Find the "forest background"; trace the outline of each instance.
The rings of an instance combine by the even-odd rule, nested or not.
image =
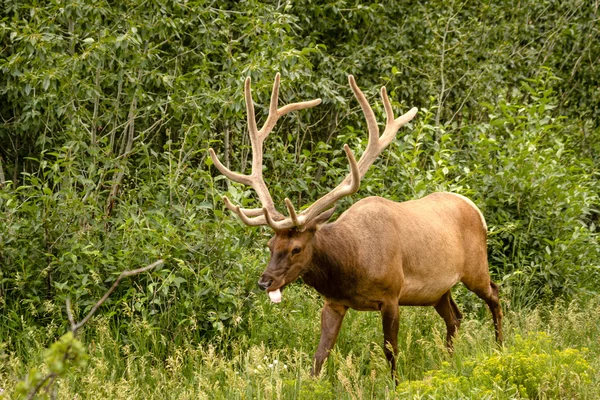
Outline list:
[[[0,396],[18,396],[37,374],[49,371],[47,348],[69,329],[64,303],[69,296],[77,319],[83,317],[123,270],[138,268],[162,259],[166,262],[155,271],[124,281],[80,335],[89,359],[65,372],[56,390],[64,398],[310,398],[406,398],[591,398],[599,395],[600,273],[600,28],[598,0],[420,1],[214,1],[2,0],[0,22]],[[248,228],[223,207],[222,195],[251,208],[257,203],[250,188],[227,182],[212,165],[207,150],[211,146],[230,169],[248,172],[250,155],[242,82],[251,75],[258,122],[265,120],[274,74],[282,75],[280,104],[322,98],[322,105],[285,116],[265,144],[264,176],[278,205],[288,196],[299,209],[333,188],[348,172],[342,145],[347,142],[358,157],[366,145],[366,123],[346,81],[350,73],[367,95],[380,121],[385,121],[377,89],[386,85],[396,116],[414,106],[420,110],[366,176],[357,194],[340,202],[336,216],[357,200],[373,194],[402,202],[442,190],[463,194],[479,205],[489,225],[488,250],[492,278],[500,284],[507,325],[507,348],[494,348],[489,312],[481,301],[460,288],[454,292],[466,317],[452,358],[443,349],[443,323],[431,309],[402,309],[400,385],[395,389],[384,362],[379,315],[351,312],[323,376],[316,381],[306,376],[318,337],[320,297],[302,284],[291,284],[281,305],[272,305],[255,284],[268,259],[266,242],[272,233],[266,228]]]

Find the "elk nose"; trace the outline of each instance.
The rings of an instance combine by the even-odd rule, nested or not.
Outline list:
[[[267,290],[272,283],[274,281],[271,279],[263,280],[262,278],[258,280],[258,286],[263,290]]]

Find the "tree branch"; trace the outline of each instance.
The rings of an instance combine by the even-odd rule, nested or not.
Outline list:
[[[443,104],[443,100],[445,89],[445,84],[444,67],[446,48],[446,40],[448,32],[449,25],[452,18],[448,18],[446,24],[442,38],[442,46],[440,67],[441,87],[438,102],[438,104],[435,121],[435,125],[439,127],[440,116]]]
[[[130,152],[133,145],[133,141],[135,128],[134,126],[135,120],[135,114],[137,107],[137,99],[135,93],[131,104],[128,119],[128,123],[125,132],[127,135],[125,149],[121,148],[121,153],[119,158],[123,155],[128,155]],[[105,215],[107,218],[111,213],[119,190],[120,184],[124,176],[123,169],[115,173],[113,180],[113,184],[109,195],[107,201]]]
[[[75,336],[77,330],[87,323],[90,318],[94,315],[97,310],[108,298],[112,294],[119,284],[122,279],[126,277],[137,275],[141,273],[149,271],[160,265],[164,263],[164,260],[161,259],[145,267],[141,268],[135,270],[123,271],[115,281],[111,287],[104,295],[92,308],[88,314],[78,323],[74,324],[74,321],[71,314],[69,321],[71,322],[71,330]]]
[[[56,373],[50,373],[41,380],[28,394],[26,399],[28,400],[32,400],[46,382],[56,376]]]
[[[0,188],[4,187],[5,183],[5,176],[2,164],[3,160],[1,156],[0,157]]]

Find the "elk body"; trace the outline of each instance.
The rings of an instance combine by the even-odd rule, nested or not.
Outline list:
[[[421,199],[398,203],[379,197],[368,197],[357,202],[332,223],[327,223],[338,200],[357,191],[361,180],[378,155],[394,138],[399,128],[415,116],[416,108],[395,119],[384,87],[381,93],[387,117],[386,127],[381,137],[373,111],[351,75],[348,81],[366,117],[370,141],[358,163],[348,146],[344,146],[352,172],[334,189],[298,215],[288,198],[285,202],[290,216],[286,217],[277,211],[262,177],[262,144],[280,116],[290,111],[316,106],[321,100],[291,104],[278,109],[279,74],[277,74],[272,94],[269,115],[262,129],[257,130],[250,90],[250,79],[246,79],[245,92],[249,133],[253,150],[252,172],[249,176],[232,172],[220,163],[212,149],[210,154],[217,168],[231,180],[253,186],[263,208],[243,209],[224,198],[226,206],[250,226],[268,225],[276,232],[268,244],[271,254],[268,266],[257,283],[268,292],[272,301],[281,302],[281,290],[299,277],[325,297],[325,303],[321,316],[321,337],[314,359],[312,374],[318,375],[323,363],[334,345],[347,309],[381,312],[384,335],[384,353],[395,375],[400,305],[433,306],[446,323],[447,331],[446,344],[451,350],[453,337],[459,327],[462,316],[451,295],[451,288],[460,282],[486,302],[492,313],[497,342],[502,343],[501,311],[497,285],[490,280],[486,246],[487,227],[483,216],[475,204],[463,196],[446,192],[434,193]]]

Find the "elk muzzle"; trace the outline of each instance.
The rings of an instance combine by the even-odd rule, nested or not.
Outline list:
[[[277,303],[281,302],[281,291],[278,284],[274,286],[278,288],[270,291],[267,290],[273,285],[274,280],[267,275],[268,274],[263,274],[257,283],[260,288],[268,292],[269,297],[272,302]]]
[[[271,285],[273,283],[273,279],[272,279],[268,277],[263,274],[260,278],[257,283],[258,285],[261,289],[266,291]]]

